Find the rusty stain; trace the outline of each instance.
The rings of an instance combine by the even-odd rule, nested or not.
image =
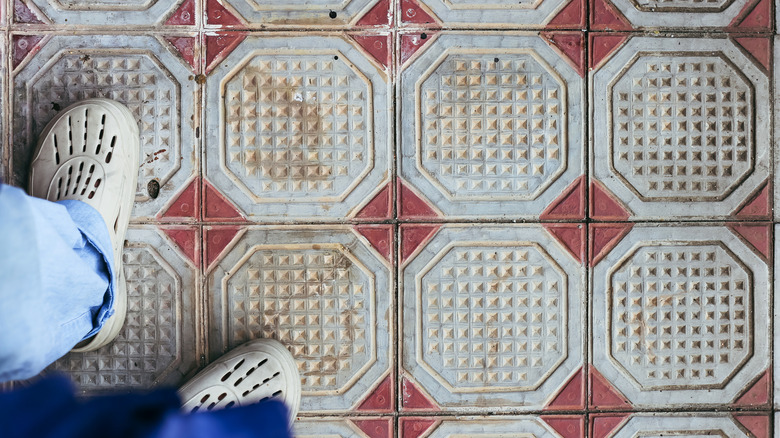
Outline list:
[[[276,82],[269,86],[257,87],[259,77],[268,74],[253,66],[248,66],[244,72],[244,92],[264,96],[263,102],[272,104],[276,106],[289,108],[289,115],[290,123],[298,123],[304,136],[315,135],[319,137],[325,134],[322,130],[322,119],[320,115],[321,108],[319,102],[309,102],[305,97],[305,90],[289,84],[289,78],[275,78]],[[287,171],[272,171],[265,175],[271,179],[287,181],[288,179],[309,181],[326,180],[331,177],[332,170],[320,162],[316,153],[307,153],[317,151],[319,145],[314,145],[311,151],[307,142],[303,142],[303,148],[289,148],[281,159],[287,166]],[[293,159],[294,152],[303,149],[299,159]],[[292,174],[289,170],[300,167],[300,172]]]
[[[202,74],[199,74],[195,76],[194,79],[196,83],[202,85],[206,83],[206,76]]]

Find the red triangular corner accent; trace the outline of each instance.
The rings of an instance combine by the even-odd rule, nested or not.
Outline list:
[[[540,220],[581,220],[585,218],[585,176],[581,176],[566,188],[563,193],[554,200],[540,216]]]
[[[195,4],[194,0],[184,0],[180,5],[163,24],[167,25],[195,25]]]
[[[181,57],[192,67],[193,71],[198,71],[197,62],[195,56],[196,37],[184,37],[164,36],[163,38],[174,47]]]
[[[619,427],[629,416],[628,414],[621,415],[619,414],[608,414],[604,415],[596,415],[591,418],[590,427],[591,425],[591,432],[590,437],[595,438],[604,438],[608,436],[618,429]]]
[[[418,389],[414,383],[410,382],[407,378],[403,377],[402,380],[402,406],[404,409],[423,410],[439,410],[435,403],[430,400],[422,391]]]
[[[38,35],[12,35],[13,66],[15,69],[27,56],[40,50],[39,44],[45,37]]]
[[[220,1],[216,0],[206,0],[205,9],[207,13],[207,24],[230,25],[241,25],[244,23],[235,14],[224,7]]]
[[[768,415],[734,415],[734,419],[750,432],[755,438],[769,438],[769,419]]]
[[[355,216],[356,219],[375,220],[382,220],[392,218],[392,200],[391,185],[387,184],[381,191],[358,212]]]
[[[392,418],[385,418],[383,419],[370,419],[362,420],[352,419],[351,421],[370,438],[392,438]]]
[[[760,187],[750,199],[737,209],[737,210],[734,214],[735,217],[743,219],[767,218],[771,215],[770,200],[770,187],[768,181]]]
[[[592,70],[596,69],[602,65],[611,55],[615,51],[630,37],[625,34],[589,34],[590,42],[589,47],[590,55],[589,68]]]
[[[372,411],[393,412],[393,381],[392,376],[387,376],[364,400],[358,407],[356,411]]]
[[[414,218],[421,219],[429,219],[438,218],[439,215],[430,204],[429,202],[418,195],[404,183],[399,180],[398,185],[399,218],[404,219]]]
[[[199,228],[192,226],[185,227],[179,226],[159,225],[160,229],[172,240],[179,249],[195,266],[199,266],[200,262],[200,249]]]
[[[206,61],[206,74],[210,73],[215,66],[214,64],[228,56],[246,37],[246,34],[232,32],[234,33],[205,34],[205,45],[206,51],[205,55]]]
[[[437,419],[429,418],[402,417],[399,421],[401,431],[400,438],[417,438],[425,434],[432,427],[437,423]]]
[[[590,368],[590,379],[591,405],[598,408],[629,409],[631,405],[626,398],[605,379],[595,368]]]
[[[585,436],[585,420],[583,416],[571,416],[573,415],[565,416],[545,416],[540,417],[563,438],[581,438]]]
[[[593,223],[589,225],[589,238],[590,246],[588,254],[589,264],[592,267],[599,263],[603,257],[607,255],[622,239],[632,228],[634,224],[601,224]]]
[[[45,24],[45,22],[23,2],[20,0],[14,0],[14,10],[13,19],[14,23],[27,24]]]
[[[768,37],[739,37],[734,40],[747,52],[764,68],[765,72],[769,72],[771,61],[771,51],[770,42]]]
[[[584,33],[578,32],[565,32],[557,31],[549,32],[541,32],[542,37],[574,68],[581,77],[585,77],[585,53],[583,49],[584,45]]]
[[[609,0],[591,0],[591,9],[592,25],[595,30],[632,31],[632,26],[625,16],[614,7]]]
[[[764,405],[769,403],[770,386],[769,371],[768,369],[750,388],[737,398],[737,399],[734,403],[735,406],[747,406]]]
[[[583,29],[585,24],[584,15],[584,4],[583,0],[572,0],[563,8],[560,11],[556,16],[551,19],[545,27],[547,29],[555,28],[556,29],[562,28],[575,29]]]
[[[581,367],[563,386],[555,396],[545,408],[545,410],[575,410],[584,408],[585,403],[584,384],[584,372]]]
[[[393,14],[390,5],[390,0],[379,0],[376,5],[372,7],[369,11],[358,20],[356,24],[358,26],[390,26],[393,22]]]
[[[424,225],[420,224],[410,225],[405,224],[400,227],[400,243],[401,261],[404,262],[414,253],[416,249],[429,240],[441,226],[439,225]]]
[[[766,260],[768,260],[770,255],[771,225],[767,224],[732,223],[728,225],[733,231],[739,235],[752,246],[754,250]]]
[[[625,206],[605,187],[599,182],[595,180],[591,182],[590,193],[590,218],[597,220],[615,221],[626,220],[632,215]]]
[[[428,42],[432,40],[432,36],[436,32],[427,31],[427,32],[408,34],[402,34],[400,38],[400,61],[402,65],[407,61]]]
[[[227,220],[234,221],[236,220],[245,221],[244,217],[236,207],[222,194],[212,185],[207,180],[203,179],[203,189],[204,193],[203,208],[203,217],[204,221],[220,221]]]
[[[770,0],[758,0],[758,2],[746,4],[740,14],[734,19],[730,25],[737,30],[754,30],[761,29],[768,30],[771,26],[771,4]]]
[[[352,38],[368,53],[379,63],[386,68],[390,67],[392,50],[392,38],[388,35],[369,35],[351,34]]]
[[[357,225],[355,228],[361,235],[365,237],[376,250],[389,261],[392,261],[393,245],[393,225]]]
[[[194,178],[182,191],[178,193],[170,203],[166,210],[157,214],[157,219],[175,219],[179,220],[183,219],[196,220],[200,220],[200,178]]]
[[[581,224],[543,224],[544,228],[564,246],[568,251],[580,264],[585,260],[585,225]]]
[[[240,230],[240,226],[213,226],[211,227],[204,227],[204,234],[203,238],[204,248],[204,259],[206,268],[208,268],[216,261],[219,256],[235,236]]]
[[[439,21],[421,7],[419,3],[415,0],[401,0],[400,4],[401,20],[406,23],[423,24],[438,24]]]

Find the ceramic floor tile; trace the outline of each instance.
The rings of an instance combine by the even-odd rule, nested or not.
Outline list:
[[[401,126],[399,174],[415,194],[412,198],[399,192],[401,219],[408,217],[411,204],[428,201],[432,215],[447,219],[522,218],[537,219],[565,198],[576,204],[584,200],[576,186],[584,172],[584,116],[583,79],[575,61],[560,52],[556,41],[537,34],[503,35],[443,32],[429,37],[400,76],[400,120]],[[582,33],[564,34],[575,47],[582,47]],[[577,219],[582,209],[565,219]]]
[[[410,409],[427,408],[421,404],[427,399],[429,410],[497,411],[521,408],[536,409],[555,404],[556,395],[573,381],[569,392],[582,395],[583,333],[580,328],[584,322],[584,267],[555,238],[539,225],[517,226],[445,225],[407,258],[401,272],[402,351],[404,407]],[[403,244],[409,243],[404,236],[414,232],[418,225],[403,225],[400,232]]]
[[[519,433],[523,436],[532,436],[538,438],[585,438],[585,426],[584,417],[580,416],[530,416],[452,417],[399,417],[400,438],[415,438],[428,437],[433,438],[480,437],[484,438],[491,437],[514,436]]]
[[[79,100],[96,97],[105,97],[117,100],[130,108],[139,124],[142,154],[133,220],[148,220],[159,214],[199,169],[198,151],[195,135],[196,100],[193,73],[168,43],[153,37],[118,35],[89,35],[79,36],[50,35],[31,43],[25,36],[11,37],[16,50],[31,54],[20,59],[20,64],[13,73],[13,144],[12,154],[13,182],[25,187],[30,162],[38,134],[58,111]],[[156,198],[149,190],[152,180],[160,187]]]
[[[753,205],[762,204],[758,217],[767,217],[770,205],[766,184],[770,171],[770,104],[769,83],[765,69],[769,53],[761,54],[758,43],[769,43],[768,39],[633,37],[622,43],[592,76],[592,150],[591,217],[600,220],[647,219],[709,219],[754,218]],[[616,36],[596,35],[594,45],[605,53],[602,39]],[[612,41],[614,48],[620,41]]]
[[[388,27],[392,21],[392,0],[227,0],[220,2],[216,0],[205,0],[206,25],[218,27],[280,28],[300,28]]]
[[[592,405],[599,407],[672,408],[682,406],[699,406],[767,405],[768,401],[770,318],[768,306],[771,297],[767,258],[771,240],[770,225],[696,226],[637,224],[627,232],[611,232],[605,227],[597,228],[593,235],[602,236],[605,231],[615,237],[596,253],[607,254],[597,260],[592,272],[592,358],[591,377]],[[591,241],[602,244],[609,239],[595,238]]]
[[[196,25],[196,0],[13,0],[14,6],[14,23],[67,25],[71,29],[75,26],[93,27],[123,25],[127,26]]]
[[[222,108],[205,114],[206,138],[204,175],[252,221],[308,221],[341,220],[357,216],[366,204],[387,186],[391,176],[392,134],[389,123],[389,80],[384,68],[362,50],[357,42],[344,34],[326,34],[318,36],[264,34],[248,36],[212,71],[206,82],[206,108]]]
[[[175,386],[183,383],[182,377],[198,368],[201,351],[197,334],[199,314],[198,276],[197,269],[184,260],[171,242],[154,226],[132,226],[128,232],[123,257],[123,268],[128,290],[127,316],[123,328],[114,342],[93,352],[68,354],[54,363],[48,370],[68,374],[83,394],[148,388],[157,385]]]
[[[590,417],[591,438],[623,438],[641,436],[674,436],[721,437],[745,438],[749,437],[760,438],[768,438],[770,434],[770,416],[761,413],[746,412],[729,415],[724,413],[718,414],[697,413],[693,414],[672,414],[666,413],[654,414],[616,415],[612,414],[596,415]]]
[[[349,411],[368,404],[368,410],[383,410],[381,406],[372,405],[371,396],[376,389],[386,390],[385,405],[392,411],[392,379],[389,375],[392,368],[393,324],[391,319],[393,278],[390,262],[377,252],[356,228],[348,226],[231,228],[216,226],[205,228],[207,260],[212,256],[212,235],[218,236],[228,230],[232,235],[231,242],[219,257],[207,264],[210,325],[209,349],[214,358],[246,341],[261,337],[278,339],[288,347],[297,361],[303,387],[301,412]]]
[[[708,1],[686,0],[590,0],[590,30],[610,30],[621,31],[647,29],[685,29],[692,30],[722,28],[742,32],[770,32],[772,24],[772,0],[714,0]]]
[[[395,436],[394,431],[394,422],[392,417],[355,417],[349,418],[327,417],[299,417],[294,424],[294,433],[297,438],[335,438],[339,437],[348,438],[352,437],[359,438],[391,438]]]
[[[585,19],[585,2],[580,0],[449,0],[400,0],[401,20],[403,25],[409,26],[430,25],[448,28],[504,28],[508,29],[527,28],[539,29],[544,27],[578,29],[584,29]]]

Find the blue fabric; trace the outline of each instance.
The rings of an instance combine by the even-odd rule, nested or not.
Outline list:
[[[81,341],[97,333],[112,312],[114,280],[113,251],[109,234],[102,216],[93,207],[78,201],[65,201],[54,203],[28,196],[21,189],[0,184],[0,381],[19,380],[33,377]]]
[[[142,394],[132,394],[105,396],[84,400],[75,399],[69,380],[58,376],[50,376],[28,387],[0,395],[0,422],[3,438],[117,438],[286,438],[291,436],[288,427],[288,414],[284,404],[277,401],[269,401],[253,405],[212,412],[182,414],[179,410],[179,400],[174,390],[168,389]]]

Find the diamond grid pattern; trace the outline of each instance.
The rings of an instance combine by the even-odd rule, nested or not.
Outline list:
[[[317,194],[322,197],[339,195],[344,191],[356,174],[364,170],[368,160],[371,104],[367,99],[368,89],[360,78],[335,56],[297,57],[274,57],[255,57],[241,72],[228,82],[226,99],[227,113],[225,120],[230,169],[242,176],[256,177],[252,188],[255,193],[274,199],[287,199]]]
[[[560,83],[530,55],[519,55],[503,61],[495,57],[471,55],[452,55],[422,84],[424,141],[422,147],[423,167],[445,186],[451,197],[483,196],[489,192],[525,198],[537,191],[563,164],[560,150],[566,121],[562,117],[563,97]]]
[[[551,265],[537,247],[522,247],[512,250],[474,247],[476,248],[452,248],[433,269],[423,277],[422,286],[427,301],[424,306],[426,335],[425,341],[429,362],[437,364],[453,386],[482,387],[487,385],[513,387],[534,386],[563,354],[562,335],[564,329],[565,313],[560,309],[564,283],[558,267]]]
[[[722,198],[740,177],[752,169],[753,142],[751,129],[754,109],[751,105],[753,90],[723,58],[680,54],[670,62],[655,56],[641,56],[612,88],[613,104],[613,164],[623,177],[634,183],[634,188],[643,199],[678,199],[717,200]]]
[[[634,376],[646,388],[664,388],[676,386],[683,382],[703,387],[722,383],[730,372],[751,353],[749,316],[752,300],[749,274],[722,247],[712,246],[648,246],[637,251],[630,262],[612,274],[612,329],[615,333],[611,346],[614,357],[631,370],[643,369],[643,374]]]
[[[535,436],[769,436],[778,391],[775,360],[770,357],[774,228],[771,221],[775,171],[771,148],[774,4],[766,0],[588,0],[587,16],[583,1],[363,0],[324,1],[164,0],[113,1],[47,0],[7,1],[0,26],[5,110],[0,131],[13,141],[3,146],[1,175],[22,186],[37,133],[62,107],[88,97],[109,97],[127,104],[139,123],[143,156],[134,221],[123,257],[129,295],[127,323],[115,342],[97,352],[64,356],[50,368],[68,373],[87,394],[181,383],[183,377],[241,342],[258,337],[279,338],[296,357],[304,393],[299,430],[306,436],[494,436],[520,432]],[[363,227],[391,227],[389,242]],[[328,46],[297,43],[313,35]],[[322,204],[301,214],[293,204]],[[491,29],[495,40],[481,40],[480,29]],[[160,198],[151,195],[150,181],[160,183]],[[145,31],[149,37],[126,35],[124,29]],[[419,175],[406,172],[408,161],[419,167]],[[217,182],[216,170],[236,178]],[[310,221],[332,224],[312,231]],[[529,29],[522,37],[508,30]],[[703,37],[701,29],[722,33]]]
[[[370,315],[364,305],[366,289],[372,287],[369,279],[345,254],[333,249],[327,251],[310,249],[295,251],[263,251],[255,253],[228,282],[229,294],[232,305],[231,318],[234,322],[231,344],[236,345],[259,336],[278,339],[289,347],[297,361],[304,391],[333,391],[345,385],[337,371],[358,369],[367,361],[370,345],[366,336]]]

